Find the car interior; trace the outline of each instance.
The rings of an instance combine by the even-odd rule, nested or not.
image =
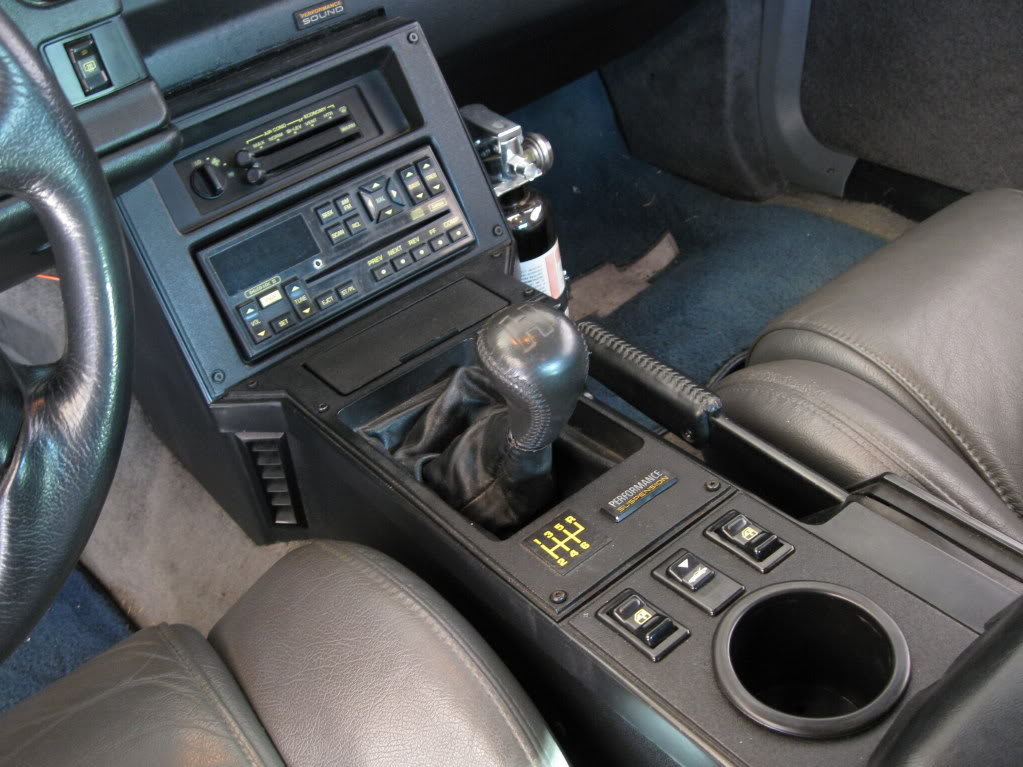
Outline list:
[[[0,0],[0,766],[358,765],[1019,766],[1023,758],[1023,416],[1016,373],[1023,371],[1023,143],[1023,6],[1005,1],[894,3],[877,0],[316,0]]]

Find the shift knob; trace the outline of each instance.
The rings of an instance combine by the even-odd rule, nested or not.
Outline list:
[[[511,440],[520,450],[537,451],[551,444],[559,435],[571,416],[584,387],[588,366],[588,352],[584,339],[574,324],[560,312],[539,303],[528,303],[506,308],[494,314],[478,334],[477,349],[480,363],[507,404]]]

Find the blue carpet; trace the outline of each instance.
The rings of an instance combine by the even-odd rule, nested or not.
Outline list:
[[[674,236],[682,255],[658,276],[652,286],[602,322],[606,327],[703,383],[731,356],[749,346],[768,321],[884,244],[881,238],[799,209],[731,200],[632,158],[620,133],[601,78],[594,72],[515,112],[512,116],[528,130],[543,133],[554,143],[555,168],[536,184],[550,200],[556,217],[565,267],[574,278],[604,263],[626,264],[642,256],[668,231]]]
[[[6,709],[74,670],[81,664],[127,637],[133,631],[127,619],[93,580],[80,569],[75,569],[52,605],[29,637],[0,667],[0,710]]]

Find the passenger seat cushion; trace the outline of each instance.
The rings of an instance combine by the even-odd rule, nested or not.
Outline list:
[[[867,382],[901,405],[938,438],[958,452],[1004,504],[1018,514],[1023,513],[1023,347],[1019,334],[1023,323],[1023,192],[995,189],[965,197],[873,255],[771,323],[754,346],[749,362],[755,365],[789,359],[826,363]]]
[[[428,585],[397,562],[371,549],[349,543],[317,542],[288,554],[257,582],[215,627],[209,638],[231,668],[289,767],[340,765],[509,765],[564,764],[557,745],[534,707],[505,666],[472,627]]]
[[[184,764],[223,767],[284,767],[280,758],[229,671],[206,640],[191,627],[162,625],[142,630],[0,717],[0,766],[19,765],[101,765],[105,767],[179,767]]]
[[[822,364],[797,359],[753,365],[725,378],[715,389],[723,401],[726,414],[810,467],[847,488],[889,471],[912,480],[928,491],[1017,539],[1023,539],[1023,521],[1006,507],[988,485],[962,459],[958,453],[878,388],[847,372]]]

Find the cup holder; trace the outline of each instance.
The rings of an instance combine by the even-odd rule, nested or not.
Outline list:
[[[744,715],[777,732],[808,738],[836,737],[862,730],[889,711],[904,692],[910,675],[910,656],[904,636],[891,617],[876,604],[855,591],[834,585],[814,582],[790,582],[766,587],[741,600],[727,613],[714,638],[714,661],[718,682],[728,698]]]

